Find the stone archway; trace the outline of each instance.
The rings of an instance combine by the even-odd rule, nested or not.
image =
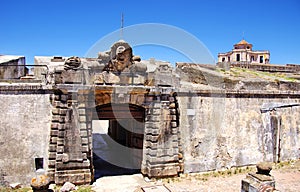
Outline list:
[[[183,166],[180,143],[179,124],[179,115],[177,99],[177,94],[173,92],[172,87],[155,87],[133,86],[129,88],[126,86],[97,86],[92,88],[88,86],[84,86],[76,88],[66,85],[61,85],[54,92],[52,99],[52,120],[50,136],[48,173],[50,180],[58,184],[62,184],[67,181],[77,184],[87,184],[93,181],[94,177],[93,154],[93,145],[92,124],[93,120],[106,119],[110,121],[111,127],[116,127],[111,131],[112,140],[118,140],[114,143],[125,143],[125,149],[127,148],[140,150],[141,145],[133,145],[137,135],[125,133],[125,137],[118,135],[117,131],[122,127],[122,119],[126,119],[130,117],[137,122],[142,122],[144,129],[142,133],[143,137],[139,141],[143,140],[142,149],[142,159],[139,168],[141,173],[150,177],[158,177],[173,176],[183,171]],[[121,154],[115,159],[121,158]]]

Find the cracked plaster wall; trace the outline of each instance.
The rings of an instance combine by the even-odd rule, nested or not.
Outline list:
[[[49,99],[49,94],[4,94],[0,94],[0,103],[2,110],[0,114],[0,163],[1,185],[5,185],[12,183],[18,182],[29,185],[31,178],[36,176],[35,158],[44,158],[44,168],[47,169],[48,151],[51,117],[51,107]]]
[[[184,159],[184,172],[194,172],[225,169],[236,166],[242,166],[254,164],[261,161],[273,161],[273,156],[272,131],[270,123],[270,112],[261,114],[260,109],[264,103],[300,103],[300,99],[285,99],[280,98],[276,99],[264,98],[235,98],[213,97],[198,96],[196,94],[186,97],[179,97],[178,99],[180,110],[180,129],[182,144],[182,148]],[[280,161],[300,158],[300,107],[293,107],[291,108],[280,108],[274,113],[281,117],[280,136],[281,134],[280,148]]]

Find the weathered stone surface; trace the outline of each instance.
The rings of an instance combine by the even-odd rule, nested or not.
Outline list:
[[[270,162],[261,162],[256,165],[257,169],[257,174],[270,175],[270,171],[272,170],[272,163]]]
[[[251,177],[250,176],[254,178],[259,180],[260,181],[273,181],[274,180],[273,176],[264,174],[253,173],[249,173],[249,176],[247,177]]]
[[[116,84],[120,82],[120,78],[116,75],[112,73],[107,72],[103,72],[102,75],[103,75],[103,79],[104,83],[109,84]]]
[[[11,183],[13,184],[9,184],[10,188],[14,190],[18,189],[22,187],[21,183]]]
[[[35,175],[35,157],[43,158],[45,169],[47,169],[48,153],[48,147],[50,139],[51,115],[51,105],[49,101],[50,94],[14,94],[0,94],[0,101],[1,107],[4,113],[0,113],[0,130],[1,134],[0,139],[0,154],[5,154],[0,157],[1,170],[0,172],[5,175],[5,181],[8,183],[20,183],[23,185],[29,185],[30,181]]]
[[[98,73],[100,74],[95,74],[94,77],[94,84],[97,84],[95,85],[100,84],[104,84],[104,78],[102,73]]]
[[[79,70],[80,71],[76,71],[68,70],[69,71],[64,71],[61,73],[62,83],[71,84],[80,84],[84,82],[83,71]]]
[[[79,69],[81,65],[81,59],[79,57],[73,56],[69,58],[65,61],[64,68],[66,70],[71,70],[69,69],[75,70]]]
[[[265,175],[253,173],[248,173],[250,174],[247,174],[245,179],[242,180],[241,185],[241,192],[252,192],[269,191],[275,191],[275,181],[273,177]]]
[[[274,161],[274,151],[273,145],[276,138],[273,137],[275,124],[271,122],[272,114],[268,113],[260,113],[260,109],[264,103],[300,103],[300,100],[296,98],[267,98],[252,96],[238,96],[227,97],[223,96],[213,97],[206,95],[201,96],[200,92],[189,97],[183,96],[178,98],[178,102],[180,113],[180,121],[179,132],[181,136],[182,149],[184,158],[185,172],[195,172],[227,168],[234,166],[242,166],[252,164],[263,161]],[[299,146],[300,135],[295,132],[297,130],[296,125],[300,122],[293,114],[300,113],[300,107],[291,108],[282,108],[277,111],[281,117],[280,136],[280,158],[282,161],[290,159],[297,159],[299,156],[295,146]],[[194,109],[194,116],[188,116],[188,109]],[[293,136],[289,134],[292,126],[293,128]],[[193,92],[193,88],[188,90]]]
[[[60,131],[64,133],[64,146],[63,151],[65,154],[64,159],[63,157],[63,162],[67,162],[72,161],[72,162],[77,161],[82,161],[82,150],[81,152],[82,142],[80,132],[80,128],[78,124],[78,119],[80,122],[80,118],[85,118],[85,116],[79,116],[78,111],[78,110],[73,104],[67,111],[67,113],[65,119],[65,131]]]
[[[76,190],[76,186],[72,183],[71,182],[67,182],[61,187],[60,192],[69,192],[75,190]]]
[[[49,177],[45,175],[42,175],[35,177],[31,179],[31,183],[30,184],[33,190],[34,191],[38,192],[39,191],[43,192],[48,190],[50,183]]]
[[[55,183],[61,185],[72,180],[74,184],[78,185],[87,184],[91,182],[91,174],[89,169],[80,169],[76,170],[72,170],[56,171]]]

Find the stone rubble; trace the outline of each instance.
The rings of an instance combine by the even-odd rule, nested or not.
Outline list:
[[[76,186],[72,183],[68,182],[66,182],[62,187],[60,190],[60,192],[69,192],[75,190],[77,190]]]
[[[21,183],[13,183],[9,185],[11,189],[16,190],[14,189],[18,189],[22,187]]]

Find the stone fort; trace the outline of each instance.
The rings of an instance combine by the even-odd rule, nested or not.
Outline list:
[[[277,162],[300,158],[300,96],[298,76],[298,66],[270,66],[268,53],[266,59],[252,52],[250,57],[244,56],[238,43],[232,52],[221,54],[218,66],[192,63],[176,63],[175,67],[169,63],[153,59],[143,60],[138,56],[134,56],[132,48],[124,41],[117,41],[109,51],[101,53],[95,58],[63,57],[35,57],[35,62],[29,76],[24,57],[0,56],[1,66],[0,100],[1,104],[0,125],[1,134],[0,141],[0,184],[19,182],[28,184],[31,178],[36,176],[36,170],[44,169],[50,181],[60,184],[68,181],[78,184],[89,184],[95,179],[105,175],[138,172],[149,177],[158,177],[175,176],[181,173],[190,173],[225,169],[256,164],[262,161]],[[234,63],[230,63],[230,57],[234,58]],[[254,60],[260,61],[255,65]]]

